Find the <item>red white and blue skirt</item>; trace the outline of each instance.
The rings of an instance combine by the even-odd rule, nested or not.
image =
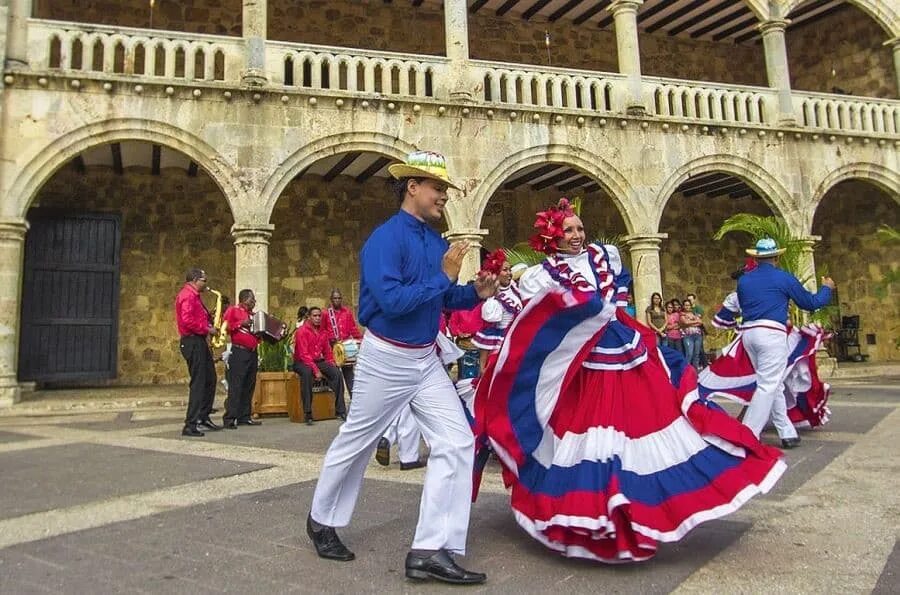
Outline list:
[[[479,349],[494,352],[500,349],[507,330],[508,329],[502,329],[495,325],[491,325],[483,328],[477,332],[473,338],[473,344]]]
[[[497,358],[492,359],[477,387],[475,403],[476,461],[484,462],[486,451],[493,450],[500,458],[516,521],[531,536],[561,555],[612,563],[647,560],[655,554],[658,542],[675,542],[700,523],[732,513],[757,494],[769,491],[786,468],[779,450],[760,443],[751,431],[697,392],[695,371],[675,351],[658,348],[654,333],[592,292],[556,291],[535,296],[514,322]]]
[[[815,354],[826,337],[824,330],[817,325],[808,325],[799,329],[793,328],[789,331],[788,340],[789,356],[784,378],[784,396],[788,409],[788,415],[795,427],[814,427],[823,425],[829,421],[830,411],[827,405],[831,390],[830,385],[821,381],[818,376]],[[709,367],[702,371],[699,376],[700,395],[704,398],[724,398],[747,406],[756,390],[756,373],[739,335]]]

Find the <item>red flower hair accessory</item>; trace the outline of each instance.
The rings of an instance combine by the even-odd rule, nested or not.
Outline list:
[[[505,251],[502,249],[497,249],[487,255],[481,267],[481,271],[495,275],[499,275],[507,259]]]
[[[547,210],[538,212],[533,226],[538,232],[529,239],[529,244],[533,249],[546,254],[554,254],[558,249],[558,240],[564,237],[563,221],[567,218],[576,214],[567,198],[561,198],[555,206],[551,206]]]

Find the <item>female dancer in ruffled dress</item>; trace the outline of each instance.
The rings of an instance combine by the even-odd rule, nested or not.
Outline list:
[[[517,314],[523,309],[523,301],[516,282],[512,280],[512,266],[507,258],[504,250],[498,249],[487,256],[480,271],[496,275],[499,282],[499,288],[497,294],[484,302],[481,306],[481,316],[485,326],[475,334],[473,342],[480,352],[480,369],[484,370],[486,366],[488,357],[499,350],[505,335]]]
[[[660,351],[655,333],[625,314],[624,305],[630,278],[615,247],[585,243],[583,224],[565,200],[538,215],[532,246],[548,254],[547,260],[525,272],[518,285],[526,304],[510,328],[497,357],[491,359],[477,389],[475,425],[482,451],[489,445],[501,460],[515,518],[528,533],[549,548],[566,556],[613,562],[648,560],[656,553],[658,541],[677,541],[697,524],[733,512],[753,496],[769,490],[786,469],[779,450],[761,444],[750,430],[698,395],[695,371],[671,350]]]
[[[818,374],[815,354],[827,336],[822,327],[814,324],[809,324],[799,328],[788,324],[788,361],[784,376],[783,393],[786,402],[788,418],[796,428],[815,427],[826,424],[830,418],[830,411],[827,404],[831,389],[829,384],[821,381]],[[756,390],[755,369],[743,346],[737,320],[741,314],[737,292],[731,292],[723,301],[722,306],[711,321],[718,328],[738,331],[738,335],[723,351],[721,356],[699,374],[699,392],[704,398],[721,397],[747,406]],[[731,275],[736,280],[745,272],[756,267],[756,261],[748,258],[744,267]],[[792,447],[797,444],[786,440],[782,446]]]

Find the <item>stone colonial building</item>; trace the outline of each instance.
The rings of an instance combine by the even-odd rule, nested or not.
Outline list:
[[[900,5],[891,0],[443,0],[154,0],[3,0],[0,4],[0,46],[5,63],[0,110],[0,403],[14,403],[24,381],[140,383],[182,382],[187,374],[178,352],[171,305],[185,269],[196,264],[207,269],[211,285],[233,296],[242,286],[255,289],[260,307],[289,320],[299,304],[323,303],[335,285],[356,305],[357,253],[368,233],[395,209],[385,181],[387,165],[417,148],[443,152],[464,188],[448,204],[446,235],[492,248],[526,239],[535,209],[563,195],[584,197],[584,219],[592,235],[618,235],[633,272],[639,312],[655,290],[674,297],[693,290],[710,307],[734,286],[726,274],[740,264],[747,237],[710,238],[721,223],[733,213],[779,214],[806,243],[805,270],[826,269],[838,282],[841,314],[860,314],[862,347],[872,360],[896,360],[900,316],[896,288],[879,283],[900,265],[896,249],[880,245],[873,234],[880,223],[897,226],[900,195]],[[474,252],[467,264],[470,274],[478,266]]]

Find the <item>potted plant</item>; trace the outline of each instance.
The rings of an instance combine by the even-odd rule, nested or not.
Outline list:
[[[291,369],[292,357],[293,331],[277,342],[261,341],[258,348],[259,365],[254,393],[252,397],[252,410],[254,418],[264,414],[281,413],[289,413],[289,408],[291,404],[298,400],[299,390],[299,381],[297,376]]]

